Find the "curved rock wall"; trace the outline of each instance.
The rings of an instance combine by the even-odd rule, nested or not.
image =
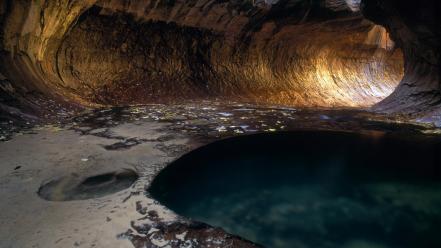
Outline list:
[[[356,2],[335,0],[309,1],[280,0],[273,5],[267,1],[215,1],[201,0],[183,1],[115,0],[85,1],[75,0],[37,1],[22,0],[18,1],[3,1],[1,21],[2,27],[1,39],[2,57],[1,73],[11,84],[16,94],[27,100],[37,92],[86,105],[102,104],[115,105],[186,99],[210,98],[263,103],[309,106],[369,106],[381,100],[392,92],[402,76],[402,59],[400,50],[395,49],[385,30],[350,10],[357,7]]]
[[[59,109],[59,105],[67,101],[71,104],[76,102],[76,97],[58,86],[60,79],[55,65],[56,53],[61,42],[80,14],[92,5],[95,1],[90,0],[80,1],[61,0],[47,1],[32,1],[28,0],[18,1],[6,0],[0,2],[0,61],[0,76],[1,80],[0,91],[0,112],[18,112],[23,111],[40,115]]]
[[[386,27],[403,52],[405,60],[405,72],[404,77],[395,91],[387,98],[374,107],[378,110],[388,112],[421,113],[425,113],[429,116],[441,116],[440,106],[441,102],[441,8],[441,2],[429,0],[414,1],[388,0],[363,0],[361,5],[363,13],[366,17]]]

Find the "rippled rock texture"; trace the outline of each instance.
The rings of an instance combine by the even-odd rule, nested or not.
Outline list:
[[[370,106],[380,101],[392,92],[403,75],[403,61],[401,50],[396,48],[385,29],[364,18],[358,11],[358,1],[340,1],[336,0],[306,1],[283,0],[277,1],[164,1],[135,0],[27,1],[3,1],[1,8],[1,49],[2,96],[12,96],[15,105],[43,96],[86,105],[116,105],[207,98],[308,107],[318,106],[327,107],[343,106],[360,107]]]
[[[364,16],[387,28],[393,39],[402,50],[404,55],[405,63],[405,72],[404,77],[395,92],[375,107],[376,109],[388,112],[433,112],[425,115],[429,117],[439,118],[441,98],[440,72],[441,64],[441,2],[429,0],[417,1],[410,1],[388,0],[383,1],[375,0],[364,0],[361,6]]]

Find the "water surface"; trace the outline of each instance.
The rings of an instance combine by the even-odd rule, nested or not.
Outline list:
[[[438,231],[441,224],[441,147],[438,139],[415,136],[400,138],[385,134],[366,135],[337,132],[320,132],[306,131],[298,132],[244,136],[216,142],[187,154],[166,168],[155,179],[148,191],[152,196],[179,214],[215,226],[222,227],[227,231],[268,247],[343,247],[372,248],[441,247],[441,236]]]

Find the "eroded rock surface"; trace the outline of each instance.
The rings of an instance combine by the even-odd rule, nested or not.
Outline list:
[[[314,106],[333,107],[337,106],[366,107],[378,102],[392,92],[402,76],[402,58],[400,50],[395,49],[385,29],[365,19],[357,10],[356,3],[344,1],[270,1],[138,1],[103,0],[99,1],[63,1],[31,2],[4,1],[2,9],[2,56],[5,62],[1,65],[4,77],[13,82],[14,90],[19,91],[17,99],[30,99],[39,92],[44,95],[86,105],[104,104],[112,105],[208,98],[309,107]]]
[[[405,1],[389,0],[385,1],[369,0],[364,0],[361,5],[363,13],[366,17],[387,28],[393,39],[402,49],[405,60],[405,72],[404,77],[393,94],[377,105],[376,109],[387,112],[423,112],[429,118],[439,119],[439,108],[441,101],[441,80],[440,76],[441,60],[441,21],[440,17],[441,9],[441,2],[428,0],[420,1]]]

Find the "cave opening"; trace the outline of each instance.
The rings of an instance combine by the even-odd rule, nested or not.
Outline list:
[[[267,247],[437,247],[441,245],[441,241],[436,228],[441,222],[439,207],[441,203],[441,168],[439,151],[441,143],[439,138],[382,136],[353,133],[306,131],[302,132],[251,135],[222,140],[200,148],[181,157],[160,172],[153,181],[148,190],[151,196],[180,215],[218,227]]]

